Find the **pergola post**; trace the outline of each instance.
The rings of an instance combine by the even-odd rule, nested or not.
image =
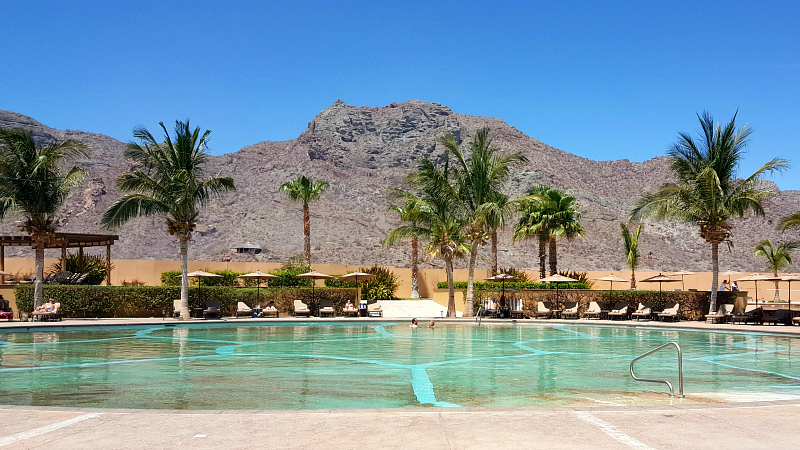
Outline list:
[[[67,245],[65,241],[63,244],[62,242],[62,249],[61,266],[61,270],[66,270],[67,250]]]
[[[109,287],[111,284],[111,244],[107,244],[107,256],[106,260],[107,268],[107,273],[106,282]]]
[[[5,246],[0,245],[0,271],[4,271],[5,268],[4,253]],[[5,284],[5,275],[0,275],[0,283]]]

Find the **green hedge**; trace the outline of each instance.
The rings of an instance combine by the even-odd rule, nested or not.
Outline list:
[[[505,282],[505,290],[526,289],[556,289],[556,283],[524,282]],[[501,289],[504,283],[500,282],[493,282],[478,281],[474,282],[474,289]],[[569,283],[559,283],[558,289],[588,289],[591,287],[585,283],[575,282]],[[463,290],[467,288],[468,282],[464,281],[459,281],[454,283],[455,289]],[[448,285],[447,281],[440,281],[436,287],[440,289],[448,289]]]
[[[173,308],[173,300],[180,298],[180,286],[90,286],[44,285],[43,297],[61,303],[62,315],[66,317],[146,317],[171,315]],[[247,288],[203,286],[189,288],[189,303],[192,308],[204,308],[206,300],[219,300],[224,314],[234,315],[238,301],[244,302],[251,306],[257,304],[266,305],[269,301],[274,301],[281,315],[292,315],[295,299],[303,300],[312,311],[317,311],[319,298],[328,298],[332,300],[338,313],[349,298],[354,304],[356,300],[356,290],[349,288],[317,288],[313,290],[305,287],[293,288]],[[33,311],[34,285],[29,284],[15,286],[15,297],[18,308],[22,311]]]

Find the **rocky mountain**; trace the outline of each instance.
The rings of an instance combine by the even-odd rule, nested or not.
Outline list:
[[[295,139],[281,142],[265,141],[225,155],[211,157],[208,171],[234,177],[238,191],[213,201],[200,217],[200,224],[190,245],[190,258],[211,260],[248,259],[279,262],[302,252],[301,207],[279,193],[279,184],[304,174],[331,183],[321,200],[311,205],[312,251],[316,262],[408,266],[410,252],[405,244],[386,250],[379,243],[398,222],[390,207],[390,188],[402,187],[404,178],[425,158],[442,161],[443,150],[435,140],[448,132],[465,142],[480,127],[490,126],[495,144],[502,148],[521,150],[531,162],[516,172],[508,187],[511,195],[520,195],[533,184],[549,184],[577,197],[587,235],[582,239],[559,244],[559,268],[579,270],[624,269],[619,223],[625,220],[634,201],[645,192],[652,191],[671,178],[664,156],[640,163],[627,161],[591,161],[551,147],[523,133],[499,119],[459,114],[440,104],[412,101],[380,107],[355,107],[338,100],[310,121],[306,130]],[[126,144],[107,136],[79,131],[55,130],[20,114],[0,110],[0,127],[23,127],[30,130],[40,144],[69,137],[84,142],[92,151],[90,159],[80,162],[90,173],[84,186],[67,199],[60,222],[63,231],[104,233],[98,226],[100,214],[120,195],[114,180],[131,167],[122,155]],[[666,222],[646,224],[640,246],[644,253],[642,270],[710,270],[710,251],[693,226]],[[800,209],[800,191],[781,191],[768,183],[778,194],[766,203],[767,218],[750,218],[735,222],[733,250],[721,252],[721,268],[739,270],[763,270],[763,263],[752,256],[752,248],[763,238],[779,239],[798,238],[797,233],[780,236],[773,229],[778,217]],[[178,259],[178,246],[160,219],[136,219],[117,231],[121,239],[111,252],[114,258]],[[532,268],[537,266],[535,243],[511,243],[509,230],[501,235],[499,265]],[[256,256],[232,255],[228,249],[245,241],[260,244],[265,252]],[[15,233],[12,217],[0,224],[0,233]],[[488,247],[480,250],[479,267],[488,267]],[[29,256],[28,249],[7,249],[7,256]],[[441,267],[440,261],[430,261],[429,266]]]

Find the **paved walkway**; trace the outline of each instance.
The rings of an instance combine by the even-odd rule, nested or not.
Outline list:
[[[406,319],[415,318],[442,318],[446,315],[447,307],[441,305],[431,300],[382,300],[380,301],[384,314],[384,318],[402,318]],[[458,312],[459,316],[462,313]]]
[[[800,403],[782,402],[739,406],[592,408],[476,409],[416,409],[364,410],[180,412],[154,410],[121,410],[0,407],[0,416],[5,417],[0,435],[0,445],[12,449],[136,449],[159,448],[225,449],[264,448],[308,449],[328,448],[491,449],[537,448],[560,449],[800,449],[800,429],[797,425]]]

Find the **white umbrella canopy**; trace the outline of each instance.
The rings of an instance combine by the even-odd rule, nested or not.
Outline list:
[[[357,285],[357,303],[361,304],[360,303],[361,297],[360,284],[360,280],[374,279],[378,275],[361,272],[353,272],[342,276],[337,279],[339,281],[356,281]]]
[[[198,270],[193,272],[187,273],[187,278],[202,278],[221,277],[221,275],[215,274],[201,270]],[[198,289],[203,284],[198,279]],[[182,273],[175,276],[178,277],[182,277]],[[199,289],[198,291],[198,298],[200,293]]]
[[[662,295],[662,282],[675,282],[682,281],[677,279],[669,277],[660,273],[659,275],[653,276],[639,281],[642,282],[659,282],[659,288],[660,298]]]
[[[332,279],[335,277],[315,271],[312,271],[307,273],[296,275],[295,274],[295,278],[314,280],[321,279]],[[314,288],[315,283],[312,283],[312,298],[314,298]]]
[[[257,298],[260,303],[260,285],[262,279],[277,279],[281,277],[271,274],[262,272],[258,269],[257,271],[250,273],[237,276],[237,278],[246,279],[254,279],[258,280],[257,289]]]
[[[681,276],[682,290],[685,290],[684,280],[684,276],[687,275],[693,275],[697,274],[695,272],[687,271],[680,271],[672,273],[668,274],[672,276]]]
[[[758,305],[758,281],[781,281],[781,277],[776,277],[772,275],[768,275],[759,273],[754,273],[752,274],[738,279],[735,281],[753,281],[755,286],[755,301],[757,307]]]
[[[485,279],[485,281],[502,281],[501,292],[501,298],[504,302],[504,287],[506,281],[518,281],[519,277],[504,273],[501,273]]]
[[[559,283],[566,282],[577,282],[578,280],[563,276],[559,274],[555,274],[538,280],[540,282],[552,282],[556,283],[556,306],[559,306]]]
[[[616,282],[626,282],[630,283],[630,280],[624,279],[615,275],[612,275],[614,274],[606,276],[597,278],[593,278],[594,280],[601,281],[606,281],[610,282],[610,287],[609,292],[613,291],[613,283]]]
[[[787,281],[789,284],[789,289],[788,300],[790,312],[791,312],[791,283],[794,281],[800,281],[800,276],[791,274],[781,277],[782,281]]]

